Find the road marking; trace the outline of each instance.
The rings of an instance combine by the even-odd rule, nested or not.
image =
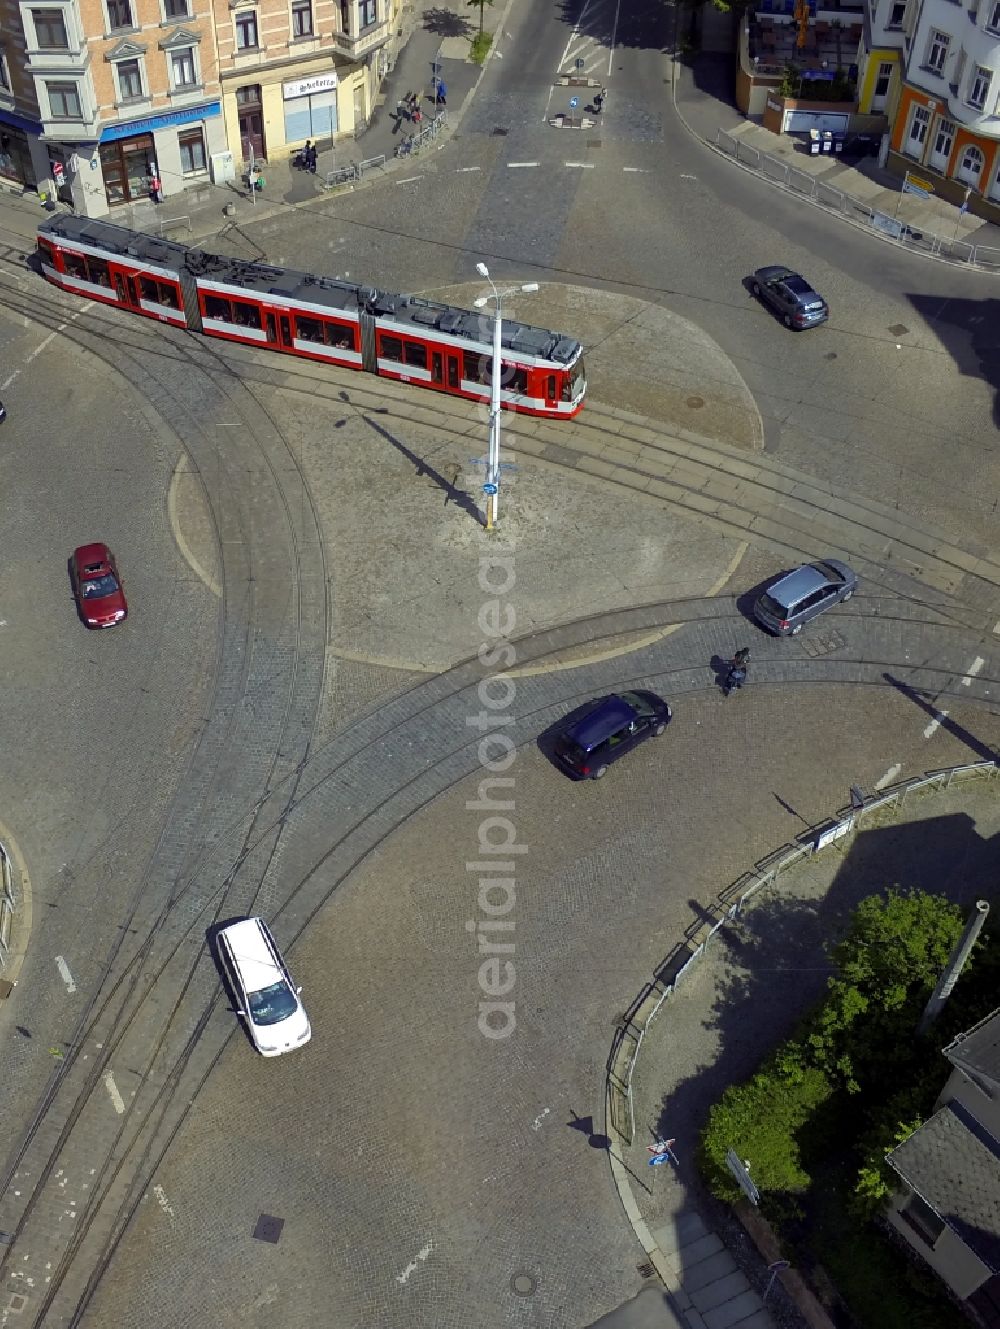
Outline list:
[[[948,715],[948,711],[935,712],[934,717],[926,727],[922,734],[926,739],[930,739]]]
[[[880,779],[876,781],[874,786],[875,790],[880,791],[893,782],[901,770],[901,764],[897,763],[890,767]]]
[[[632,166],[626,166],[622,168],[624,173],[650,173],[646,168],[640,168]]]
[[[397,185],[401,185],[418,181],[423,177],[416,176],[418,177],[409,177],[401,179],[396,182]]]
[[[981,670],[985,663],[984,658],[977,656],[970,668],[968,673],[962,680],[962,685],[969,687],[973,679]]]
[[[588,169],[594,169],[595,163],[591,163],[568,161],[563,163],[566,168]]]
[[[396,1279],[399,1284],[405,1285],[413,1273],[417,1271],[420,1263],[426,1261],[433,1248],[433,1244],[429,1243],[417,1253],[416,1259],[410,1262],[403,1271]]]
[[[458,173],[463,173],[478,172],[482,170],[482,168],[478,166],[467,166],[469,167],[457,168]]]
[[[167,1199],[166,1193],[161,1185],[158,1184],[153,1186],[153,1193],[160,1208],[173,1220],[175,1216],[174,1210],[170,1205]]]
[[[65,960],[62,956],[55,956],[55,962],[68,993],[74,993],[76,990],[76,986],[69,968]]]
[[[540,163],[537,161],[527,161],[523,162],[509,162],[506,164],[509,169],[530,168],[537,167]]]
[[[681,173],[680,178],[688,180],[697,180],[696,176],[691,174]]]
[[[111,1071],[106,1071],[103,1077],[105,1085],[111,1099],[112,1104],[116,1112],[120,1115],[124,1113],[125,1109],[125,1104],[116,1085]]]

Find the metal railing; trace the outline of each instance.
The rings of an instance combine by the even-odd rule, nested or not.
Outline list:
[[[708,911],[712,921],[697,920],[687,931],[684,941],[668,956],[619,1021],[606,1067],[606,1083],[608,1123],[628,1146],[635,1141],[635,1123],[632,1080],[638,1053],[648,1028],[664,1004],[702,956],[721,927],[737,918],[756,894],[766,886],[773,885],[786,869],[845,840],[869,819],[888,810],[898,812],[910,795],[923,790],[946,788],[960,780],[977,778],[996,779],[1000,774],[1000,764],[995,759],[927,772],[899,783],[863,801],[861,806],[842,809],[835,817],[768,855],[724,890]]]
[[[329,190],[344,184],[360,181],[365,174],[372,170],[384,168],[386,161],[385,153],[359,161],[354,161],[326,173],[323,183],[323,188]]]
[[[1000,271],[1000,250],[987,246],[975,246],[956,239],[928,232],[874,209],[868,204],[791,164],[742,142],[738,137],[719,128],[713,144],[746,168],[788,192],[804,197],[817,206],[869,227],[881,237],[909,249],[989,271]]]
[[[5,966],[9,954],[14,915],[17,902],[13,882],[13,875],[9,857],[2,843],[0,843],[0,971]]]

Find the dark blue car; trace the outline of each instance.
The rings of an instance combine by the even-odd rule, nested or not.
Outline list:
[[[769,266],[757,269],[750,278],[750,288],[754,296],[770,306],[782,319],[788,329],[800,330],[814,326],[827,320],[829,316],[829,305],[802,276],[783,266]]]
[[[591,703],[582,713],[578,711],[559,732],[554,744],[554,755],[566,771],[576,778],[599,779],[605,775],[609,766],[646,739],[663,733],[672,715],[669,704],[653,692],[638,689],[600,698]]]

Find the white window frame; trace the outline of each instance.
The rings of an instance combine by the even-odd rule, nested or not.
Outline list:
[[[888,30],[895,30],[902,29],[904,25],[906,14],[906,0],[892,0],[889,17],[886,26]],[[895,12],[897,8],[902,9],[897,20],[894,16]]]
[[[185,13],[178,15],[172,15],[167,12],[167,4],[166,0],[161,0],[164,24],[177,23],[192,17],[192,5],[191,0],[183,0],[185,7]]]
[[[876,75],[873,94],[874,97],[887,97],[891,87],[894,62],[890,61],[880,62]],[[883,91],[879,91],[879,85],[883,77],[885,80],[885,87]]]
[[[105,17],[108,25],[107,32],[119,32],[134,31],[137,29],[136,16],[136,7],[138,0],[126,0],[129,10],[130,24],[122,26],[112,26],[109,7],[108,0],[104,0]]]
[[[30,20],[33,49],[39,51],[71,51],[75,48],[74,33],[70,7],[55,3],[45,3],[44,0],[39,0],[39,3],[30,5],[27,9],[27,14]],[[34,11],[37,9],[55,10],[61,14],[63,29],[66,39],[66,46],[42,47],[34,20]]]
[[[950,34],[939,30],[931,30],[924,67],[940,75],[943,74],[944,68],[950,50]]]
[[[177,93],[189,92],[201,86],[200,68],[197,51],[197,44],[193,43],[189,46],[168,50],[168,60],[171,91]],[[176,81],[175,59],[190,59],[193,76],[192,81],[183,83]]]
[[[8,58],[5,50],[0,49],[0,91],[7,92],[12,91],[10,77],[10,71]]]
[[[930,120],[930,112],[926,107],[919,105],[914,105],[912,114],[904,146],[904,152],[910,156],[921,157],[925,146]],[[914,131],[918,125],[922,127],[919,136],[915,135]],[[911,150],[911,144],[919,150],[915,152]]]
[[[244,52],[258,52],[261,48],[260,16],[256,7],[249,7],[236,12],[233,19],[234,29],[235,55],[239,55]],[[239,36],[240,29],[239,23],[249,17],[253,19],[254,27],[255,43],[251,45],[240,45]]]
[[[178,152],[181,156],[182,174],[187,178],[207,174],[209,158],[204,127],[195,125],[183,127],[178,133]],[[179,141],[182,134],[192,134],[197,131],[201,135],[202,153],[204,160],[204,166],[195,168],[190,171],[185,170],[181,147]]]
[[[1000,34],[1000,0],[993,0],[992,6],[985,24],[986,29],[991,32],[996,34]]]
[[[956,132],[956,126],[955,122],[945,118],[939,120],[936,127],[933,151],[934,155],[950,157],[954,144]],[[947,147],[942,149],[939,145],[944,136],[947,140]]]
[[[970,76],[967,103],[970,107],[980,112],[984,110],[992,82],[992,71],[984,67],[975,66]],[[982,82],[982,92],[978,101],[974,97],[976,86]]]
[[[968,170],[966,162],[970,153],[975,153],[978,158],[978,168],[975,172],[975,180],[973,187],[977,188],[982,176],[985,165],[985,153],[975,144],[967,144],[963,151],[962,156],[956,168],[955,178],[967,184],[971,183],[963,173]]]
[[[116,94],[117,105],[132,104],[149,99],[149,87],[145,67],[144,57],[140,55],[124,55],[119,59],[111,61],[112,65]],[[137,66],[139,76],[140,90],[137,95],[124,95],[120,77],[120,66],[133,63]]]

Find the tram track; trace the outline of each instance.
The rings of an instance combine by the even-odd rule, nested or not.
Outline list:
[[[215,1031],[210,1020],[219,1002],[217,979],[200,946],[206,919],[228,907],[252,905],[259,895],[238,894],[271,869],[280,836],[287,843],[282,886],[268,902],[268,911],[285,922],[287,936],[297,936],[358,864],[407,818],[475,768],[477,740],[463,722],[475,703],[471,693],[484,671],[474,659],[409,688],[353,720],[318,752],[307,747],[300,761],[280,770],[274,763],[262,795],[214,830],[216,841],[189,854],[163,909],[147,924],[148,934],[117,973],[106,972],[104,1003],[74,1041],[71,1055],[101,1039],[108,1022],[121,1035],[76,1094],[77,1113],[58,1146],[49,1146],[49,1176],[72,1139],[72,1130],[90,1103],[101,1069],[127,1050],[126,1037],[139,1029],[139,1015],[175,962],[188,980],[171,975],[177,1012],[185,1001],[186,1020],[167,1025],[149,1060],[139,1065],[137,1097],[131,1111],[140,1121],[129,1142],[121,1131],[106,1156],[94,1217],[82,1221],[46,1302],[47,1323],[79,1323],[158,1163],[175,1136],[232,1030],[231,1021]],[[875,619],[885,631],[937,630],[955,662],[914,671],[902,651],[842,655],[830,667],[846,681],[884,685],[885,670],[907,671],[931,697],[960,696],[963,701],[984,702],[999,673],[994,659],[969,689],[958,682],[961,651],[983,642],[973,625],[963,629],[946,597],[939,602],[892,598],[886,585],[885,604],[867,596],[845,620]],[[598,678],[613,677],[615,686],[645,682],[675,695],[707,686],[704,658],[675,659],[684,634],[631,656],[632,680],[622,679],[622,663],[582,669],[544,693],[546,675],[525,681],[518,690],[528,703],[518,711],[518,742],[530,742],[551,713],[589,695]],[[720,639],[730,639],[743,619],[730,599],[675,602],[583,618],[518,642],[521,660],[541,661],[585,643],[614,639],[641,626],[717,626]],[[97,352],[133,382],[143,381],[149,369],[116,338]],[[77,321],[67,334],[84,346],[114,330],[115,316],[95,310],[95,332]],[[391,779],[373,769],[389,735],[401,757]],[[211,371],[225,378],[231,373],[223,356],[214,357]],[[169,360],[190,369],[189,359],[172,343]],[[53,1122],[43,1120],[32,1137],[49,1140]],[[768,663],[755,661],[755,682],[767,682]],[[197,942],[200,951],[192,966],[183,952]],[[377,399],[401,411],[396,392]],[[68,1090],[71,1074],[75,1060],[59,1073]],[[22,1224],[8,1258],[30,1230]],[[77,1263],[88,1273],[71,1279],[67,1275]],[[133,1008],[112,1003],[124,994]],[[154,323],[142,336],[162,331]],[[246,882],[236,880],[249,864]],[[217,893],[204,893],[214,879]]]
[[[185,904],[200,926],[211,903],[216,913],[250,911],[263,893],[281,832],[249,845],[255,822],[245,827],[243,843],[218,846],[223,886],[197,905],[175,885],[189,870],[200,827],[217,808],[239,751],[259,781],[257,802],[266,801],[274,784],[295,788],[295,773],[303,769],[312,742],[325,665],[326,573],[319,530],[305,478],[262,403],[247,412],[243,395],[236,401],[228,374],[198,342],[186,346],[171,375],[142,350],[140,337],[110,349],[78,319],[71,336],[139,386],[154,409],[166,406],[188,454],[205,462],[217,443],[204,435],[203,424],[185,405],[197,380],[202,384],[202,415],[212,394],[241,420],[239,448],[254,451],[278,494],[291,557],[288,566],[269,569],[253,557],[255,509],[262,507],[262,489],[256,476],[249,494],[236,483],[209,488],[215,535],[225,569],[214,704],[159,842],[132,895],[97,984],[0,1186],[0,1225],[11,1237],[0,1259],[0,1270],[27,1278],[34,1247],[45,1249],[45,1264],[56,1271],[35,1282],[46,1289],[36,1323],[71,1323],[65,1304],[73,1299],[67,1275],[86,1243],[95,1257],[107,1224],[98,1218],[113,1187],[127,1194],[145,1184],[135,1160],[142,1130],[152,1117],[133,1108],[116,1123],[108,1120],[107,1099],[91,1100],[112,1059],[138,1069],[137,1082],[170,1085],[156,1095],[161,1129],[183,1078],[201,1041],[199,1037],[217,993],[217,974],[202,948],[188,964],[177,941],[164,961],[161,953],[182,924]],[[54,1245],[47,1216],[53,1175],[72,1176],[82,1155],[118,1161],[98,1170],[89,1201],[77,1199],[78,1218],[69,1237]],[[125,940],[140,927],[149,899],[165,897],[154,927],[131,954]],[[271,521],[267,558],[276,563],[277,532]],[[151,1038],[149,1015],[155,1005],[165,1012]],[[249,721],[241,704],[250,700],[256,712]],[[35,304],[23,312],[44,323]],[[268,753],[258,753],[265,735],[271,734]],[[290,627],[286,624],[288,598],[294,605]]]

